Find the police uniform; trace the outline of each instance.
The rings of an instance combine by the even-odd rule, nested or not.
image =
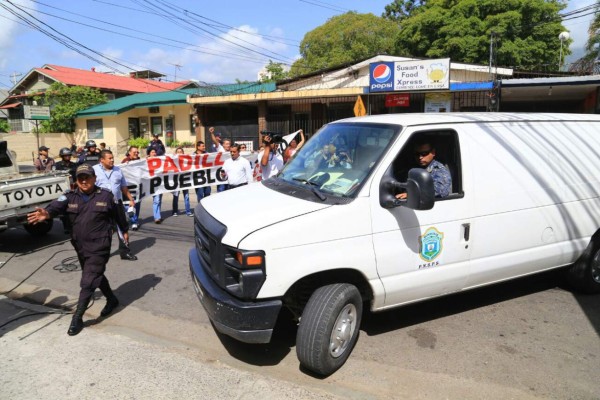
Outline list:
[[[53,170],[64,171],[68,171],[71,177],[73,184],[76,180],[76,178],[75,173],[78,165],[74,162],[71,161],[70,160],[68,164],[64,161],[63,160],[56,162],[53,167]]]
[[[94,186],[94,190],[88,195],[77,189],[67,192],[56,200],[49,204],[46,209],[52,218],[64,212],[68,217],[72,227],[71,242],[77,254],[82,270],[81,287],[78,305],[68,335],[75,335],[84,327],[81,319],[90,301],[95,290],[99,288],[107,299],[107,306],[102,310],[101,315],[106,316],[118,305],[118,301],[114,295],[104,274],[106,266],[110,256],[112,235],[115,222],[123,232],[128,232],[128,223],[120,217],[111,191]],[[78,167],[78,173],[82,167]]]
[[[93,166],[99,163],[100,157],[100,153],[98,152],[91,153],[88,151],[81,155],[78,162],[80,165],[83,164],[87,164],[91,166]]]

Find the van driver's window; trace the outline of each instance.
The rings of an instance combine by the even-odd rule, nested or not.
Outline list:
[[[406,182],[409,170],[413,168],[424,168],[433,176],[436,200],[448,199],[462,197],[460,151],[457,133],[448,129],[442,131],[426,131],[413,134],[394,161],[393,167],[395,179],[401,182]],[[405,193],[400,192],[395,195],[400,199],[407,198]]]

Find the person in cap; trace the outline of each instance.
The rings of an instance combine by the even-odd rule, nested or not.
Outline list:
[[[46,208],[37,208],[27,216],[28,223],[35,224],[66,213],[69,218],[72,227],[71,242],[76,252],[82,271],[79,300],[67,333],[71,336],[76,335],[84,328],[83,316],[91,300],[95,290],[99,288],[108,301],[99,315],[106,317],[119,305],[119,301],[112,291],[108,280],[105,275],[106,265],[110,257],[112,236],[115,223],[122,230],[125,240],[129,240],[127,220],[122,219],[111,191],[96,186],[96,176],[93,168],[87,164],[81,164],[76,171],[77,188],[72,191],[67,191],[56,200],[52,201]]]
[[[38,157],[34,161],[34,165],[37,171],[42,172],[47,172],[52,170],[55,163],[54,159],[48,155],[49,148],[45,146],[40,146],[38,150]]]
[[[153,148],[156,152],[156,156],[161,156],[165,155],[166,151],[166,149],[163,143],[160,139],[158,133],[155,132],[152,134],[153,138],[146,150],[148,156]]]
[[[85,144],[85,151],[80,155],[78,163],[81,165],[85,163],[91,166],[98,164],[100,159],[99,154],[100,154],[97,148],[96,142],[93,140],[88,140]]]

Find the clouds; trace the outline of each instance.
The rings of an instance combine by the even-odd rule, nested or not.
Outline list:
[[[295,49],[275,38],[261,36],[258,29],[247,25],[243,25],[223,33],[215,32],[215,36],[208,39],[195,36],[196,46],[188,46],[184,49],[158,48],[151,48],[144,53],[135,55],[135,64],[146,66],[167,75],[172,81],[177,73],[177,80],[196,79],[201,82],[214,83],[226,83],[233,82],[237,79],[255,81],[261,68],[268,63],[269,59],[279,62],[283,61],[291,64],[296,53]],[[264,34],[271,36],[281,36],[281,30],[277,29]]]
[[[5,69],[12,59],[12,52],[14,49],[15,39],[21,30],[22,24],[18,22],[18,18],[4,8],[0,7],[0,26],[2,27],[0,30],[0,69]],[[22,5],[26,3],[31,4],[25,0],[15,0],[14,3],[18,5]]]

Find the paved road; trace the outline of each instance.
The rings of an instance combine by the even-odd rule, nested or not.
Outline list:
[[[41,355],[40,374],[64,363],[63,359],[44,358],[42,348],[56,346],[66,353],[71,345],[70,360],[95,360],[93,367],[110,365],[109,372],[127,375],[139,367],[152,382],[183,366],[200,371],[215,369],[215,379],[197,380],[193,374],[177,380],[172,398],[182,398],[194,389],[209,387],[217,391],[214,398],[233,398],[246,390],[250,399],[263,389],[266,396],[278,393],[276,381],[282,386],[280,398],[341,397],[353,399],[419,398],[428,399],[529,399],[596,399],[600,398],[598,375],[600,368],[600,296],[578,296],[563,288],[559,273],[550,273],[378,314],[366,314],[358,343],[347,364],[330,378],[319,379],[299,369],[294,347],[295,325],[283,321],[278,325],[273,343],[266,345],[245,345],[216,334],[195,296],[189,277],[186,255],[192,244],[193,219],[185,216],[167,217],[161,226],[152,223],[149,203],[142,206],[143,227],[132,235],[132,248],[141,259],[135,263],[119,260],[116,243],[107,274],[124,307],[106,320],[96,320],[105,300],[101,299],[86,313],[87,328],[74,339],[65,335],[69,317],[54,322],[49,315],[42,320],[23,319],[6,327],[9,331],[0,330],[2,354],[11,354],[12,363],[0,362],[0,398],[7,384],[21,383],[17,376],[29,373],[28,364],[13,362],[19,357]],[[58,222],[50,235],[40,239],[31,238],[22,228],[0,234],[0,292],[9,297],[57,308],[69,308],[76,303],[80,272],[68,272],[69,258],[75,255]],[[89,340],[108,346],[113,342],[117,351],[97,358],[78,347]],[[115,398],[145,398],[132,391],[140,378],[120,379]],[[55,381],[82,389],[87,386],[76,380],[79,372]],[[36,398],[38,389],[33,388],[11,393],[10,398]],[[229,371],[238,371],[240,379],[229,381]],[[163,209],[170,209],[170,195],[165,195]],[[46,340],[44,335],[51,330],[57,330]],[[257,379],[256,393],[250,383]],[[149,355],[136,357],[144,349]],[[5,366],[14,373],[4,374]]]

